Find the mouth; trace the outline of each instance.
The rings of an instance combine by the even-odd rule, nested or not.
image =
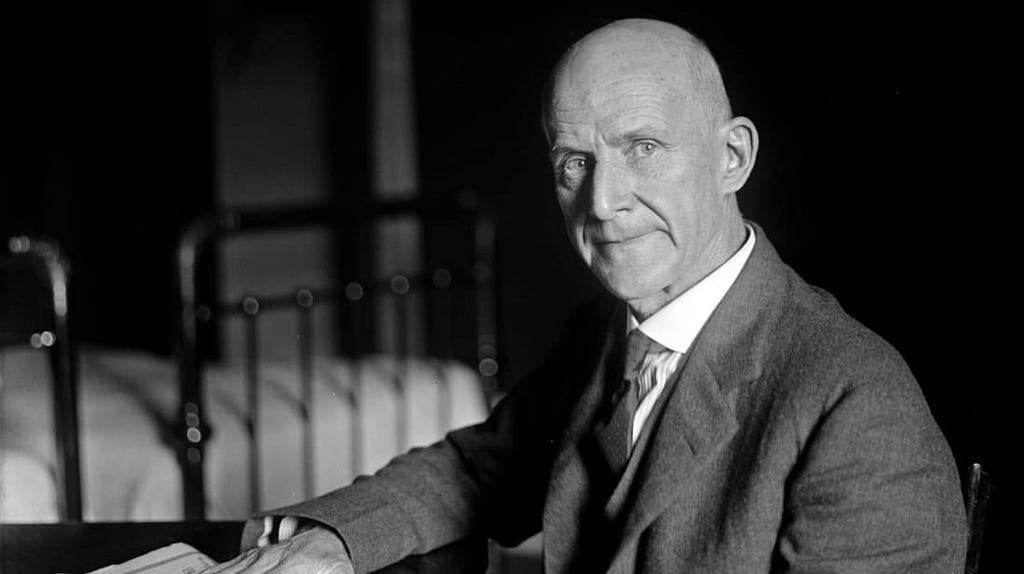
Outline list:
[[[656,232],[652,230],[637,233],[625,234],[621,236],[601,236],[591,237],[591,243],[597,246],[604,246],[620,244],[628,244],[641,241]]]

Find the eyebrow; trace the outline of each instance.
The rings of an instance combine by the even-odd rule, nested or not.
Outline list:
[[[668,134],[668,129],[664,126],[659,126],[649,123],[645,123],[635,127],[633,127],[615,137],[616,143],[625,141],[626,142],[633,141],[638,139],[657,138],[665,138]]]
[[[560,155],[578,150],[572,147],[564,145],[554,144],[549,149],[549,155],[553,157],[554,156]]]
[[[660,125],[646,120],[641,123],[628,126],[628,130],[619,134],[615,134],[613,139],[608,142],[614,145],[619,145],[637,140],[646,139],[658,139],[665,140],[670,138],[670,130],[668,126]],[[579,150],[573,147],[555,143],[549,147],[549,156],[552,157]]]

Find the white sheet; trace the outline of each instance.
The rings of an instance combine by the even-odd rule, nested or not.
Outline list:
[[[449,429],[478,422],[486,416],[485,401],[474,373],[464,365],[417,358],[402,365],[393,358],[374,356],[355,362],[321,356],[314,361],[314,397],[312,413],[315,450],[314,496],[347,483],[358,473],[371,472],[411,446],[433,443]],[[80,352],[80,432],[85,516],[87,520],[181,520],[181,478],[173,450],[161,440],[161,432],[173,422],[177,405],[176,369],[172,361],[151,354],[91,348]],[[29,349],[4,351],[0,397],[0,521],[55,521],[54,454],[48,370],[42,352]],[[207,515],[213,519],[242,519],[250,513],[247,445],[244,432],[245,392],[243,373],[238,366],[214,366],[206,370],[206,409],[213,431],[206,449]],[[302,456],[298,374],[294,365],[261,364],[261,507],[274,507],[303,499],[301,465]],[[408,441],[396,435],[400,416],[407,421]],[[353,454],[353,423],[362,436]],[[406,398],[404,406],[394,380],[401,380]],[[352,401],[363,407],[353,421]]]

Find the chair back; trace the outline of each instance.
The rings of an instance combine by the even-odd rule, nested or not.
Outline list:
[[[989,474],[978,463],[973,463],[969,469],[965,489],[965,500],[968,530],[968,538],[965,569],[965,574],[977,574],[979,570],[982,543],[984,527],[990,490]]]

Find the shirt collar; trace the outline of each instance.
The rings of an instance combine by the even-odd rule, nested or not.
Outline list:
[[[639,327],[643,333],[663,346],[680,353],[686,353],[702,328],[734,282],[751,254],[756,240],[755,231],[749,224],[745,224],[747,231],[747,237],[743,245],[735,254],[715,270],[655,313],[642,323],[638,323],[632,313],[628,313],[627,332]]]

